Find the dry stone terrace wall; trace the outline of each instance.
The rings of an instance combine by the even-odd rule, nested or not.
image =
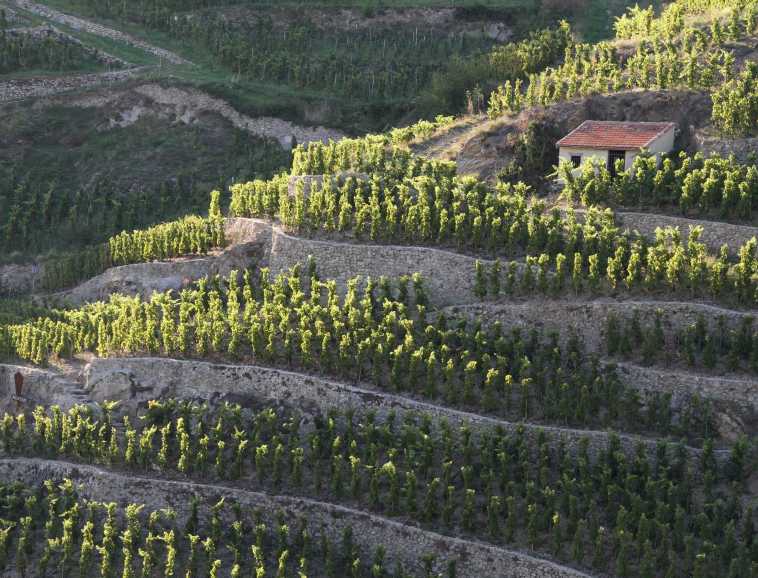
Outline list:
[[[106,300],[111,293],[118,293],[129,295],[139,295],[146,299],[154,292],[181,289],[197,279],[218,274],[224,276],[233,270],[240,270],[257,265],[263,257],[260,244],[255,243],[241,243],[217,254],[194,258],[184,258],[162,262],[139,263],[112,268],[72,289],[47,296],[44,300],[73,305],[99,300]]]
[[[353,244],[311,240],[290,236],[275,228],[269,264],[273,272],[284,271],[299,261],[304,262],[308,255],[312,255],[317,265],[319,274],[323,278],[336,280],[339,286],[344,286],[349,279],[358,275],[376,279],[383,275],[392,278],[419,272],[424,280],[424,285],[432,303],[440,306],[474,301],[475,259],[446,251],[430,248],[383,245]]]
[[[664,370],[636,365],[632,363],[621,362],[615,364],[617,374],[621,382],[642,391],[670,391],[674,402],[685,400],[695,394],[704,399],[711,399],[727,403],[742,413],[755,416],[758,412],[758,381],[754,379],[719,376],[706,376],[691,372]]]
[[[78,382],[71,378],[59,373],[42,369],[8,364],[0,364],[0,411],[17,412],[20,407],[13,398],[15,391],[14,376],[18,370],[24,376],[24,383],[22,393],[24,400],[23,407],[30,409],[37,405],[58,405],[64,409],[68,409],[79,403],[85,403],[89,401],[85,395],[78,395],[73,392],[81,391]]]
[[[754,433],[758,418],[758,383],[755,379],[718,376],[706,376],[687,371],[661,370],[649,367],[644,367],[630,363],[617,363],[616,374],[620,382],[626,386],[642,392],[671,392],[672,407],[676,410],[683,409],[692,404],[694,395],[711,402],[711,412],[714,427],[720,438],[728,442],[735,442],[741,435]]]
[[[0,82],[0,102],[5,102],[53,95],[64,92],[80,90],[97,86],[119,82],[135,77],[151,67],[136,67],[118,71],[68,76],[10,80]]]
[[[226,221],[226,236],[231,245],[228,249],[218,254],[199,258],[135,264],[112,268],[72,289],[49,296],[55,301],[75,304],[104,299],[110,294],[116,292],[147,297],[153,292],[181,288],[191,281],[217,273],[223,275],[234,269],[240,270],[257,266],[268,266],[273,275],[287,272],[298,263],[305,264],[310,254],[314,257],[321,278],[336,280],[339,290],[344,291],[347,281],[356,276],[378,278],[382,275],[393,278],[418,272],[423,276],[430,303],[436,307],[475,302],[474,288],[476,259],[448,251],[422,247],[358,244],[312,240],[288,235],[277,226],[263,220],[234,218]]]
[[[755,162],[755,156],[758,152],[758,137],[734,138],[730,138],[726,139],[720,136],[712,134],[707,134],[706,131],[701,131],[695,135],[699,151],[700,150],[708,156],[717,155],[724,157],[732,155],[740,162],[744,163]]]
[[[310,254],[314,259],[321,279],[335,279],[340,290],[344,290],[348,280],[357,276],[377,278],[381,276],[396,278],[418,272],[422,276],[430,304],[437,307],[476,302],[478,298],[475,293],[475,258],[450,251],[426,247],[324,241],[289,235],[278,226],[259,219],[232,218],[227,220],[227,237],[233,242],[251,238],[263,243],[267,236],[271,239],[266,243],[268,258],[266,263],[274,275],[288,270],[297,263],[304,264]],[[479,259],[485,266],[489,267],[495,262]],[[519,264],[516,277],[520,277],[523,265]]]
[[[290,235],[275,224],[261,219],[228,218],[224,229],[230,247],[219,254],[200,258],[136,264],[113,268],[73,289],[54,295],[57,300],[75,304],[107,298],[110,293],[119,292],[147,297],[154,291],[182,288],[189,282],[205,276],[258,266],[268,266],[274,275],[286,272],[298,263],[305,264],[309,255],[314,257],[321,278],[336,280],[340,290],[344,290],[348,280],[356,276],[378,278],[383,275],[391,279],[417,272],[422,275],[431,306],[439,307],[473,304],[480,300],[475,293],[475,258],[450,251],[427,247],[323,241]],[[665,309],[668,317],[681,318],[676,327],[682,327],[696,321],[698,311],[711,320],[722,314],[729,319],[741,319],[743,313],[706,305],[664,302],[620,302],[598,299],[595,304],[573,301],[564,303],[570,312],[578,308],[618,310],[623,313],[639,308],[641,314],[647,310]],[[522,304],[523,316],[535,312],[534,322],[540,324],[545,316],[549,320],[562,313],[563,305],[557,310],[547,301],[540,301],[540,307]],[[604,316],[603,324],[590,326],[589,342],[597,342],[604,325]],[[539,309],[547,302],[548,309],[546,315]],[[559,320],[554,326],[562,329],[567,326]],[[482,259],[486,269],[494,262]],[[519,263],[517,278],[525,266]],[[475,306],[469,313],[476,314]],[[511,305],[518,310],[519,304]]]
[[[114,501],[122,505],[134,502],[136,498],[150,509],[173,508],[177,514],[177,525],[182,528],[190,515],[191,501],[194,496],[206,503],[216,503],[221,497],[245,507],[259,510],[269,525],[277,524],[277,515],[283,514],[285,523],[296,528],[299,519],[304,518],[314,527],[319,527],[333,542],[340,542],[344,528],[351,527],[361,546],[372,548],[383,545],[389,558],[402,561],[406,566],[415,568],[425,554],[436,554],[440,572],[444,572],[444,561],[458,558],[457,575],[463,578],[480,578],[484,576],[516,578],[579,578],[591,575],[525,554],[472,541],[453,538],[345,507],[312,500],[202,484],[127,476],[90,466],[34,459],[0,459],[0,478],[35,485],[47,479],[71,478],[77,485],[81,496],[98,501]],[[365,551],[365,558],[370,560],[371,552]]]
[[[722,244],[728,244],[732,255],[736,255],[739,248],[753,237],[758,236],[758,227],[694,219],[656,214],[625,211],[617,211],[615,215],[617,224],[632,231],[636,230],[642,235],[649,238],[654,238],[656,228],[679,227],[683,240],[687,238],[691,227],[702,226],[703,230],[700,239],[712,252],[717,254]]]
[[[712,253],[717,254],[723,244],[728,244],[731,256],[736,257],[739,247],[754,237],[758,236],[758,227],[734,224],[724,222],[699,219],[692,219],[678,216],[657,214],[652,212],[637,212],[625,210],[614,210],[615,223],[623,230],[636,231],[641,235],[651,240],[655,238],[655,232],[657,228],[673,227],[679,229],[685,242],[691,227],[702,226],[703,230],[700,239]],[[583,208],[575,207],[574,211],[578,218],[582,219],[585,213]],[[564,216],[566,211],[562,209]]]
[[[527,302],[505,302],[453,306],[445,309],[445,313],[480,318],[486,323],[501,322],[505,329],[516,327],[558,332],[562,339],[568,338],[571,330],[582,337],[587,351],[600,353],[606,350],[606,323],[612,313],[619,321],[630,320],[636,312],[643,327],[653,323],[659,311],[664,335],[672,341],[675,334],[696,322],[701,314],[714,330],[717,319],[723,316],[727,328],[736,329],[744,318],[751,314],[701,303],[669,301],[617,301],[600,297],[591,301],[571,300],[555,300],[534,298]]]
[[[121,358],[101,359],[95,358],[85,370],[86,390],[94,401],[122,400],[124,408],[135,411],[138,406],[156,398],[175,398],[237,403],[246,407],[273,406],[298,410],[309,416],[326,413],[331,408],[354,409],[359,414],[374,410],[380,419],[394,411],[400,422],[405,414],[427,414],[455,425],[469,424],[474,430],[489,430],[499,426],[507,433],[514,433],[522,427],[527,438],[536,444],[541,431],[556,439],[563,439],[569,452],[578,453],[585,438],[589,441],[588,453],[596,459],[607,449],[609,438],[608,432],[513,423],[472,413],[447,408],[401,396],[378,392],[358,386],[293,372],[249,365],[231,365],[158,358]],[[631,454],[640,442],[653,456],[656,449],[655,440],[621,434],[620,439],[623,450]],[[700,450],[690,448],[691,453],[698,455]]]

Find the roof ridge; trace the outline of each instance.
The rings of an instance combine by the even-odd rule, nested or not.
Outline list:
[[[635,150],[636,149],[645,148],[657,139],[677,126],[675,122],[669,121],[631,121],[601,120],[587,119],[557,142],[555,146],[570,146],[590,148]]]

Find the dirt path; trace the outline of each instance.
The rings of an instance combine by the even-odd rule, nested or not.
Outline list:
[[[153,45],[118,30],[86,20],[82,18],[66,14],[43,5],[27,0],[9,0],[16,6],[60,24],[95,35],[124,43],[141,49],[162,59],[171,64],[190,64],[192,63],[173,52]]]
[[[477,133],[487,129],[491,124],[495,124],[497,120],[492,121],[480,116],[468,116],[460,119],[443,131],[420,143],[411,147],[414,154],[432,159],[449,160],[454,160],[457,153],[463,145]]]
[[[137,495],[151,510],[171,505],[182,519],[188,516],[192,495],[213,503],[221,497],[258,510],[274,518],[275,514],[287,516],[293,523],[298,518],[306,518],[338,541],[345,527],[352,527],[364,546],[384,546],[392,558],[398,558],[407,564],[417,564],[425,554],[434,553],[443,562],[449,559],[460,559],[457,575],[466,578],[497,575],[518,578],[590,578],[590,574],[518,551],[496,546],[477,540],[450,536],[349,507],[304,497],[280,495],[220,485],[142,476],[131,472],[127,475],[85,464],[35,458],[0,458],[0,470],[3,479],[13,479],[31,485],[50,479],[68,478],[81,483],[80,494],[92,500],[130,503]]]

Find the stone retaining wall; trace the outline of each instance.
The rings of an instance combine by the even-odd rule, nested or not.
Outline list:
[[[474,292],[476,258],[434,248],[323,241],[291,236],[269,222],[256,219],[231,218],[226,220],[226,235],[231,247],[219,253],[195,258],[184,258],[161,262],[140,263],[111,268],[72,289],[43,297],[44,301],[65,302],[73,305],[104,299],[116,292],[147,297],[154,291],[177,290],[200,278],[218,273],[224,275],[234,269],[240,270],[258,266],[268,266],[273,275],[286,272],[298,263],[305,264],[310,254],[314,257],[320,276],[325,279],[334,279],[340,291],[344,291],[348,280],[356,276],[378,278],[383,275],[391,279],[418,272],[422,275],[431,306],[439,306],[472,303],[478,300]],[[29,286],[37,278],[26,274],[27,281],[23,287]],[[481,260],[487,267],[492,266],[492,261]],[[525,265],[519,264],[518,277]]]
[[[188,482],[144,478],[111,472],[92,466],[36,459],[1,459],[0,464],[0,479],[18,481],[28,485],[36,485],[47,479],[72,479],[77,485],[80,495],[91,500],[113,502],[124,505],[138,500],[150,509],[173,508],[177,514],[177,526],[182,527],[190,516],[192,498],[196,497],[206,503],[215,503],[223,497],[242,506],[260,511],[265,522],[270,526],[277,524],[279,514],[290,527],[297,527],[299,519],[307,519],[309,526],[318,528],[334,542],[339,544],[344,528],[351,527],[357,542],[364,550],[364,559],[371,559],[375,547],[383,545],[389,559],[401,561],[405,566],[416,568],[424,555],[433,554],[437,557],[436,570],[444,572],[446,560],[458,559],[457,576],[464,578],[480,578],[484,576],[499,576],[513,578],[579,578],[591,575],[519,552],[493,546],[481,542],[458,539],[422,529],[379,516],[341,506],[309,499],[285,496],[275,496],[259,492]],[[228,523],[232,522],[232,512],[227,508]]]
[[[578,453],[583,439],[589,439],[588,452],[596,459],[607,449],[609,438],[608,432],[514,423],[436,405],[325,378],[287,371],[248,365],[231,365],[160,358],[114,358],[110,359],[94,359],[85,370],[86,389],[94,401],[123,400],[123,405],[132,411],[149,400],[159,398],[175,398],[203,400],[216,403],[227,401],[248,407],[273,406],[298,410],[309,416],[325,413],[332,408],[353,409],[360,415],[373,410],[381,420],[394,411],[400,423],[405,414],[428,414],[438,419],[445,419],[454,426],[469,424],[474,430],[487,431],[499,426],[507,433],[514,433],[522,427],[527,438],[536,444],[541,431],[564,441],[569,452]],[[619,435],[623,450],[631,454],[640,442],[654,456],[656,440],[628,435]],[[699,450],[689,448],[693,455],[699,454]]]
[[[671,392],[674,401],[688,399],[695,394],[702,399],[715,400],[733,405],[737,409],[742,409],[743,413],[755,415],[758,410],[758,383],[756,379],[719,376],[708,376],[695,373],[644,367],[630,363],[615,363],[617,374],[621,382],[642,391],[657,392]]]
[[[619,211],[615,213],[617,225],[630,230],[636,230],[642,235],[649,238],[655,238],[655,228],[678,227],[684,240],[686,240],[691,227],[702,226],[703,230],[700,239],[712,253],[717,254],[723,244],[728,243],[731,255],[736,256],[740,246],[744,244],[752,238],[758,236],[758,227],[739,225],[722,222],[663,215],[657,214],[626,211]]]
[[[12,101],[54,95],[64,92],[84,89],[107,84],[120,82],[137,76],[150,69],[150,67],[136,67],[117,71],[68,76],[10,80],[0,82],[0,102]]]
[[[59,405],[64,409],[68,409],[79,403],[87,400],[73,396],[72,392],[79,388],[79,384],[73,379],[56,372],[32,367],[9,364],[0,364],[0,411],[17,412],[21,407],[30,410],[37,405]],[[14,401],[15,389],[14,377],[17,371],[20,371],[24,378],[22,396],[25,401],[20,405]]]
[[[242,270],[259,264],[264,256],[258,243],[241,243],[219,253],[195,258],[184,258],[161,262],[139,263],[110,268],[103,273],[71,289],[43,297],[46,302],[64,303],[76,306],[88,302],[107,299],[112,294],[138,295],[148,299],[152,293],[170,290],[181,290],[192,282],[204,277],[216,275],[226,276],[233,270]]]
[[[320,277],[326,279],[335,279],[340,289],[344,289],[348,280],[356,276],[371,277],[377,280],[381,275],[391,278],[420,273],[431,305],[436,306],[471,303],[479,300],[474,291],[475,281],[475,258],[445,250],[423,247],[322,241],[292,236],[284,232],[280,227],[260,219],[229,218],[226,225],[227,238],[232,242],[256,242],[264,245],[264,251],[268,256],[265,262],[274,274],[285,272],[298,263],[305,263],[309,255],[314,257]],[[492,261],[480,260],[487,267],[493,265]],[[524,265],[520,263],[517,273],[519,278]]]
[[[506,301],[448,307],[446,313],[482,318],[488,324],[499,320],[504,328],[521,327],[527,329],[533,328],[545,331],[557,331],[563,339],[570,337],[569,329],[582,336],[587,352],[604,353],[606,349],[606,326],[608,318],[612,313],[620,320],[631,320],[636,311],[643,329],[651,327],[656,317],[656,312],[660,312],[664,334],[668,340],[673,340],[676,333],[695,323],[701,314],[714,331],[717,318],[723,316],[728,328],[736,329],[748,313],[727,309],[712,305],[693,302],[614,300],[606,298],[597,298],[590,301],[541,299],[536,297],[526,302]]]
[[[320,277],[334,280],[343,288],[349,279],[358,276],[377,278],[383,275],[389,278],[395,278],[417,272],[421,274],[431,303],[438,306],[476,301],[474,292],[475,258],[431,248],[384,245],[353,244],[312,240],[290,236],[275,228],[269,263],[272,272],[286,271],[296,262],[305,262],[308,255],[314,256]]]

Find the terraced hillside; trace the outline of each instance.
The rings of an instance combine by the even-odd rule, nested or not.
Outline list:
[[[0,4],[0,116],[5,130],[0,137],[0,201],[8,207],[0,216],[0,265],[15,264],[36,268],[68,251],[100,243],[111,234],[202,211],[206,190],[253,178],[267,178],[289,166],[289,151],[295,144],[341,137],[343,133],[383,128],[400,119],[460,110],[470,98],[466,94],[559,59],[566,40],[556,22],[565,15],[581,30],[580,7],[546,8],[509,0],[484,6],[462,5],[454,8],[422,3],[397,6],[276,5],[223,3],[157,4],[152,8],[136,3],[46,2],[7,0]],[[511,65],[512,52],[533,53],[526,64]],[[617,1],[604,18],[607,25],[625,4]],[[440,69],[440,62],[450,62],[450,70]]]
[[[476,129],[478,119],[440,117],[380,134],[296,144],[289,170],[210,191],[197,215],[103,235],[91,246],[64,252],[38,266],[5,268],[0,281],[16,298],[0,300],[0,530],[0,573],[10,576],[407,577],[536,577],[758,578],[758,329],[754,317],[758,308],[758,174],[751,155],[724,156],[704,147],[704,134],[727,150],[749,148],[758,127],[750,59],[728,58],[753,42],[755,1],[678,0],[658,19],[633,11],[618,29],[666,37],[670,47],[690,36],[714,49],[714,61],[695,60],[697,83],[690,91],[648,86],[619,91],[600,85],[562,94],[554,68],[495,92],[488,103],[507,102],[489,122],[509,126],[517,153],[512,170],[478,176],[440,152],[445,138]],[[679,150],[657,165],[643,155],[632,170],[612,174],[601,166],[575,176],[559,165],[560,185],[528,153],[529,139],[564,130],[601,110],[622,120],[634,93],[659,115],[682,114]],[[140,122],[138,94],[169,109],[167,85],[139,82],[111,97],[122,112],[113,122]],[[256,121],[185,85],[183,97],[228,121],[261,128]],[[574,43],[565,52],[583,79],[601,48]],[[736,42],[713,48],[722,25]],[[720,101],[723,82],[737,95],[732,105]],[[683,28],[666,29],[678,14]],[[623,83],[632,68],[618,68]]]

